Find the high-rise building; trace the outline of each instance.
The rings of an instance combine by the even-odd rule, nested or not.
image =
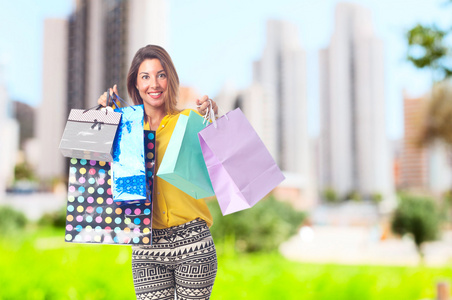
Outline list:
[[[286,172],[303,173],[310,169],[308,131],[307,132],[306,89],[306,54],[299,44],[296,25],[288,22],[279,20],[268,20],[267,25],[267,42],[261,60],[254,62],[253,69],[253,83],[247,88],[241,91],[237,91],[227,85],[219,94],[216,99],[220,102],[221,106],[227,110],[240,107],[260,136],[281,169]]]
[[[279,193],[284,198],[293,198],[294,205],[300,208],[311,207],[316,200],[316,194],[314,185],[313,162],[310,155],[312,151],[308,134],[308,130],[306,94],[306,55],[299,42],[296,25],[280,20],[268,20],[267,25],[267,38],[262,58],[253,64],[253,82],[248,88],[238,91],[226,86],[216,99],[221,106],[227,110],[240,107],[270,152],[280,168],[286,174],[286,180],[279,186],[286,191]]]
[[[163,0],[130,0],[126,1],[108,0],[77,0],[75,10],[69,19],[69,26],[68,87],[68,108],[87,108],[95,105],[99,96],[109,87],[117,83],[119,92],[125,99],[127,94],[126,83],[127,72],[133,57],[138,49],[148,44],[155,44],[166,47],[167,27],[167,2]]]
[[[14,169],[17,157],[19,146],[19,126],[17,121],[13,118],[12,103],[7,92],[5,83],[3,79],[2,69],[0,65],[0,201],[1,201],[8,185],[11,184],[14,178]]]
[[[370,11],[356,4],[348,3],[337,4],[335,15],[335,29],[329,47],[320,51],[320,89],[322,130],[321,135],[321,157],[320,184],[322,188],[333,188],[339,195],[344,196],[352,192],[357,192],[366,197],[377,194],[385,196],[393,196],[393,175],[391,169],[389,145],[386,134],[384,90],[384,57],[382,41],[376,37],[373,31]]]
[[[423,124],[426,110],[429,101],[427,96],[412,98],[404,94],[404,128],[403,147],[400,162],[400,184],[399,188],[406,190],[423,191],[427,191],[435,193],[442,193],[451,189],[452,175],[449,154],[446,146],[438,141],[428,145],[422,145],[419,139]]]
[[[428,187],[428,152],[426,147],[421,147],[418,142],[419,135],[422,124],[422,113],[424,110],[426,103],[425,98],[410,98],[404,95],[404,131],[403,146],[400,161],[400,187],[406,189],[406,188],[427,189]]]
[[[264,89],[265,95],[258,104],[264,107],[262,113],[266,141],[272,154],[283,171],[297,173],[308,174],[310,162],[309,157],[309,142],[307,126],[306,73],[306,52],[300,47],[296,26],[288,22],[277,20],[269,20],[267,24],[267,39],[262,58],[254,64],[253,81],[258,84]]]
[[[41,179],[48,180],[60,177],[64,174],[65,161],[59,150],[59,144],[68,114],[67,107],[67,68],[68,62],[67,57],[67,21],[60,19],[47,19],[44,23],[43,55],[42,90],[42,101],[39,106],[37,112],[35,131],[39,160],[30,162],[36,169],[37,173]]]
[[[156,44],[166,47],[167,16],[165,0],[129,0],[125,1],[109,0],[75,0],[75,11],[69,16],[68,20],[49,20],[45,22],[43,80],[43,102],[38,114],[37,135],[43,159],[42,166],[38,166],[37,170],[43,179],[48,179],[66,174],[66,165],[58,147],[69,111],[73,108],[89,108],[95,106],[100,95],[116,83],[120,94],[125,100],[127,96],[126,81],[127,74],[132,58],[138,49],[148,44]]]

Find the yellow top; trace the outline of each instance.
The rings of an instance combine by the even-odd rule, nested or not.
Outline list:
[[[187,194],[164,180],[155,175],[154,177],[153,204],[153,217],[152,226],[156,229],[162,229],[183,224],[198,218],[204,219],[209,227],[213,224],[212,217],[204,199],[196,199]],[[155,149],[156,153],[155,170],[156,174],[161,163],[170,139],[180,114],[175,115],[166,115],[161,122],[156,132],[156,145]],[[144,123],[144,130],[150,130],[150,123]],[[188,108],[180,113],[188,116],[190,111]]]

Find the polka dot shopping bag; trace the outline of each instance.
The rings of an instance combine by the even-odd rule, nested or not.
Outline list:
[[[66,226],[66,233],[65,238],[66,242],[81,243],[98,243],[109,244],[150,245],[152,240],[152,192],[154,172],[155,148],[155,131],[144,131],[144,140],[146,156],[146,174],[147,200],[136,203],[123,203],[113,201],[112,192],[112,176],[111,163],[106,162],[73,158],[70,161],[68,187]]]

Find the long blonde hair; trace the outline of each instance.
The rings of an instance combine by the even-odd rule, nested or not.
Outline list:
[[[140,95],[138,89],[136,88],[138,71],[142,62],[147,59],[158,59],[160,62],[168,78],[167,97],[165,100],[165,109],[167,114],[173,114],[181,112],[176,108],[179,96],[179,78],[171,58],[165,49],[156,45],[147,45],[147,46],[140,48],[135,55],[132,61],[127,77],[127,87],[128,93],[134,104],[135,105],[143,104],[143,100]]]

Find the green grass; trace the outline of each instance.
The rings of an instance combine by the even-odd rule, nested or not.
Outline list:
[[[88,300],[111,299],[133,299],[134,294],[130,261],[131,248],[126,246],[90,245],[64,243],[64,231],[49,230],[33,234],[27,234],[12,243],[3,239],[0,245],[0,299],[31,299],[35,300],[46,299],[84,299]]]
[[[332,299],[336,300],[345,299],[390,299],[403,300],[434,299],[435,283],[442,278],[452,282],[452,267],[434,268],[414,267],[352,266],[297,263],[285,259],[277,253],[237,255],[231,248],[224,245],[218,245],[219,261],[219,269],[211,299],[312,299],[321,300]],[[14,238],[0,238],[0,299],[38,300],[43,299],[81,299],[85,300],[118,299],[134,299],[130,257],[132,248],[126,246],[90,245],[65,243],[63,230],[47,229],[20,234]]]
[[[452,268],[448,267],[440,268],[372,266],[352,266],[325,264],[316,264],[298,263],[286,260],[277,253],[269,254],[250,255],[239,257],[231,257],[223,256],[219,258],[219,269],[212,299],[287,299],[320,300],[386,299],[407,300],[435,298],[434,292],[436,281],[445,279],[452,283]]]

